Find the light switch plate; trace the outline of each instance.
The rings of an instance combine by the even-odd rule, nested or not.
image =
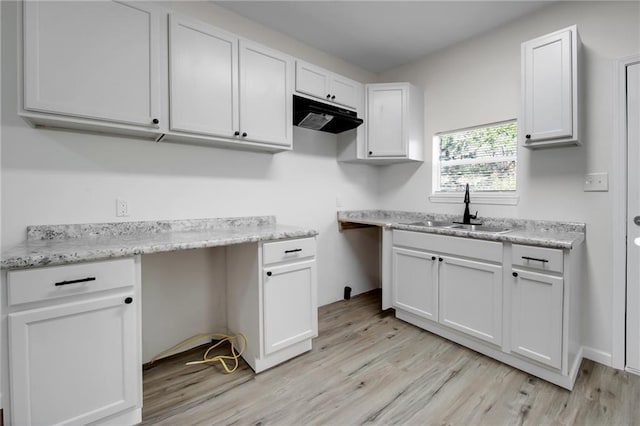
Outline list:
[[[600,191],[604,192],[608,191],[608,173],[604,172],[602,173],[589,173],[585,175],[584,180],[584,192],[591,192]]]

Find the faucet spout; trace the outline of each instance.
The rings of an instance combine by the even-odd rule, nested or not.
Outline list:
[[[477,214],[478,212],[476,211],[475,215],[471,215],[469,209],[470,199],[470,195],[469,184],[466,184],[466,188],[465,192],[464,199],[465,208],[463,216],[463,224],[471,224],[471,219],[475,219],[477,218]]]

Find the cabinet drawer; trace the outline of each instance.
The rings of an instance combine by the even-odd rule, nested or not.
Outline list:
[[[116,288],[133,286],[135,282],[135,263],[133,258],[120,259],[95,262],[12,271],[7,272],[8,300],[8,306],[51,299],[73,295],[87,294]]]
[[[307,238],[303,239],[299,239],[275,242],[267,243],[263,244],[263,264],[266,265],[274,263],[312,257],[316,255],[316,245],[315,238]]]
[[[540,270],[563,273],[563,254],[562,250],[513,244],[512,252],[512,265],[517,266],[523,266],[529,268]]]

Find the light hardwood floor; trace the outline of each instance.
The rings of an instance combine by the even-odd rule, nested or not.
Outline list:
[[[257,376],[244,362],[235,374],[226,375],[219,366],[184,366],[185,361],[200,358],[202,350],[158,362],[144,373],[144,396],[143,425],[209,425],[213,424],[296,425],[406,424],[411,425],[547,425],[640,425],[640,377],[584,360],[574,390],[570,392],[396,319],[391,312],[380,312],[380,295],[377,291],[319,308],[319,337],[313,342],[313,350]]]

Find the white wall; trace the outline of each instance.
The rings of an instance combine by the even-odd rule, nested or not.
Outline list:
[[[612,160],[610,150],[613,139],[614,64],[617,59],[640,51],[640,2],[558,2],[498,29],[379,76],[379,81],[410,81],[425,89],[425,124],[427,161],[422,165],[393,166],[383,170],[381,176],[381,203],[383,208],[388,208],[463,214],[463,204],[431,204],[427,198],[431,191],[431,140],[434,133],[503,120],[517,118],[520,104],[520,43],[576,23],[583,42],[582,91],[585,112],[582,142],[584,146],[531,152],[523,148],[518,149],[518,191],[521,199],[517,206],[472,205],[483,216],[499,216],[583,222],[587,224],[586,254],[587,258],[584,309],[584,344],[592,349],[589,354],[608,364],[611,351],[612,283],[611,193],[584,193],[582,186],[583,174],[590,172],[611,172]]]
[[[344,235],[337,231],[336,197],[340,197],[345,208],[373,208],[377,201],[377,173],[374,167],[336,163],[336,136],[294,127],[294,151],[276,155],[171,144],[159,144],[140,140],[75,132],[33,129],[17,116],[16,43],[16,3],[2,1],[2,193],[2,246],[6,248],[24,240],[26,225],[120,221],[115,215],[115,199],[120,197],[128,201],[130,215],[127,221],[257,215],[275,215],[278,222],[318,229],[318,266],[319,304],[325,304],[342,298],[344,285],[350,285],[356,294],[378,286],[378,275],[362,272],[377,269],[378,244],[371,244],[372,231],[351,231]],[[211,318],[211,329],[193,329],[189,318],[182,320],[178,309],[182,302],[166,306],[161,303],[163,295],[202,287],[202,274],[212,274],[211,265],[202,258],[209,254],[194,252],[194,261],[186,268],[183,253],[143,257],[144,329],[147,357],[160,348],[172,345],[179,332],[169,336],[163,330],[163,315],[180,323],[184,338],[196,332],[218,331],[220,317]],[[373,75],[231,13],[208,2],[161,2],[162,6],[171,7],[241,35],[362,81],[372,80]],[[217,309],[220,299],[203,297],[198,299],[186,294],[190,312]],[[220,279],[214,279],[212,283],[220,298],[225,298]],[[165,274],[164,270],[181,272],[179,278]],[[220,266],[216,273],[224,274]]]

